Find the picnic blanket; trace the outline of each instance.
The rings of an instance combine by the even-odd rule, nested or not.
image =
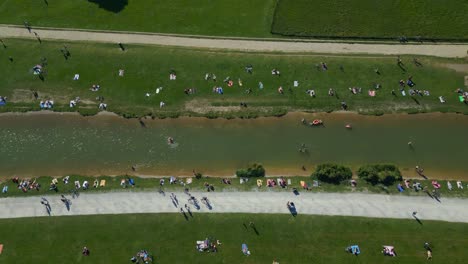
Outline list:
[[[106,180],[101,180],[99,186],[101,187],[105,187],[106,183]]]
[[[248,246],[246,244],[242,244],[242,251],[244,255],[250,255],[250,251],[248,250]]]

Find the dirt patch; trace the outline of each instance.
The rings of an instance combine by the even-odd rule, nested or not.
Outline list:
[[[444,66],[450,69],[452,69],[458,72],[464,73],[468,74],[468,64],[444,64]],[[465,83],[466,81],[466,76],[465,78]],[[465,84],[466,86],[466,83]]]
[[[14,102],[31,102],[35,100],[34,97],[33,93],[31,90],[25,89],[14,89],[11,98],[9,98],[9,101]]]
[[[211,101],[207,99],[194,99],[185,103],[185,109],[186,111],[204,114],[211,112],[229,112],[240,111],[242,107],[238,106],[215,106],[211,105]]]

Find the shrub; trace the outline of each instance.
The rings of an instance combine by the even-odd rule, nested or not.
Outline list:
[[[246,169],[240,169],[236,171],[236,176],[239,177],[243,177],[247,178],[254,177],[264,177],[265,175],[265,170],[263,166],[261,164],[257,163],[254,163],[251,165]]]
[[[397,181],[401,181],[402,179],[401,173],[398,168],[394,165],[386,164],[376,164],[374,165],[366,165],[359,168],[358,173],[359,178],[365,180],[373,185],[382,184],[387,186],[391,185]]]
[[[352,172],[350,168],[340,165],[326,163],[328,164],[322,164],[318,165],[315,171],[311,176],[316,178],[321,181],[334,184],[338,184],[343,181],[351,179],[352,175]]]

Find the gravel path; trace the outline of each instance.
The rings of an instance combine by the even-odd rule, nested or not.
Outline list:
[[[217,49],[225,49],[251,51],[292,52],[305,52],[339,54],[370,54],[401,55],[405,54],[424,55],[443,57],[466,57],[468,54],[468,44],[439,44],[435,45],[427,44],[407,44],[403,45],[393,44],[379,44],[371,43],[367,44],[361,43],[352,44],[332,42],[321,42],[303,41],[299,42],[287,41],[256,40],[238,39],[206,38],[175,36],[146,33],[91,31],[68,29],[61,29],[33,28],[32,32],[36,32],[42,40],[46,39],[76,41],[89,41],[118,43],[151,44],[170,46],[178,46]],[[35,35],[29,32],[23,27],[8,25],[0,25],[0,38],[14,37],[17,38],[30,38],[35,39]]]
[[[417,210],[417,217],[422,220],[440,220],[452,222],[468,222],[467,199],[446,198],[439,202],[426,196],[410,197],[406,196],[365,194],[319,193],[310,193],[302,192],[297,197],[291,192],[220,192],[218,193],[191,193],[200,201],[203,195],[207,197],[212,205],[211,211],[202,203],[198,211],[192,204],[192,212],[215,213],[271,213],[290,214],[285,204],[289,201],[294,202],[299,216],[303,214],[326,215],[357,216],[384,218],[392,218],[413,219],[412,212]],[[155,192],[113,192],[93,194],[82,193],[77,199],[71,199],[72,204],[69,212],[58,196],[46,196],[52,208],[52,216],[67,215],[122,214],[139,213],[178,213],[183,206],[188,202],[188,196],[183,193],[175,193],[180,204],[176,207],[171,200],[169,192],[164,195]],[[43,216],[47,215],[44,205],[40,204],[41,198],[36,197],[6,198],[0,198],[0,218],[15,218]]]

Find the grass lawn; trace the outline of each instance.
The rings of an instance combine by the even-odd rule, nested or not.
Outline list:
[[[198,179],[192,178],[193,182],[189,185],[175,184],[169,184],[169,177],[165,177],[165,185],[161,189],[160,185],[160,178],[145,178],[130,176],[135,182],[135,186],[124,188],[120,185],[122,179],[129,178],[125,176],[102,176],[98,177],[71,175],[68,184],[64,184],[61,177],[57,178],[59,182],[57,192],[48,190],[53,178],[48,176],[42,176],[34,179],[40,184],[39,190],[31,190],[24,192],[14,183],[9,179],[4,179],[0,181],[0,190],[6,185],[10,188],[7,193],[0,193],[0,198],[9,197],[20,197],[36,195],[44,195],[61,194],[70,195],[74,189],[75,191],[74,182],[79,181],[82,185],[84,181],[88,181],[91,187],[87,190],[80,189],[78,193],[88,193],[122,191],[126,191],[135,192],[140,191],[157,192],[162,189],[166,192],[183,192],[184,188],[188,188],[192,191],[206,191],[205,182],[214,186],[216,192],[239,192],[248,191],[271,192],[291,192],[292,188],[296,188],[301,192],[308,192],[300,186],[300,181],[306,181],[311,187],[313,180],[309,177],[287,177],[291,182],[288,188],[274,187],[267,187],[266,184],[267,179],[276,179],[279,177],[263,178],[263,186],[259,188],[256,184],[256,179],[254,178],[245,183],[241,184],[239,178],[229,178],[232,184],[222,184],[222,178],[213,177]],[[422,191],[417,192],[411,189],[407,189],[401,193],[397,190],[397,183],[393,185],[385,187],[381,185],[374,186],[362,180],[356,179],[357,183],[357,187],[352,187],[347,183],[336,185],[321,182],[319,187],[312,187],[310,191],[315,193],[324,192],[347,192],[370,193],[416,196],[416,195],[425,196],[428,195]],[[438,190],[443,200],[444,197],[457,197],[464,198],[468,197],[468,189],[458,189],[456,185],[456,181],[450,181],[453,187],[452,191],[448,190],[446,180],[438,180],[442,187]],[[102,180],[106,180],[106,187],[92,188],[95,179]],[[423,186],[427,186],[429,191],[433,190],[430,180],[412,180],[415,182],[420,182]],[[186,178],[179,178],[184,182],[186,182]],[[463,186],[468,187],[464,181]],[[404,186],[404,182],[400,183]]]
[[[273,33],[289,36],[334,37],[357,38],[385,38],[396,39],[401,36],[412,37],[419,36],[425,39],[449,39],[468,40],[468,21],[466,17],[468,10],[468,2],[463,0],[442,1],[436,0],[413,0],[401,1],[385,0],[381,1],[369,0],[348,1],[344,0],[326,1],[294,0],[295,1],[280,0],[275,11],[274,20],[272,27]]]
[[[412,220],[400,220],[342,217],[312,216],[265,215],[257,214],[196,214],[187,220],[180,214],[154,214],[51,217],[0,220],[2,231],[0,242],[5,245],[0,259],[2,263],[131,263],[129,259],[140,250],[148,250],[154,257],[154,263],[270,263],[275,259],[282,263],[427,263],[423,244],[428,241],[432,246],[434,258],[431,263],[465,263],[468,256],[466,249],[468,230],[466,224],[426,221],[421,225]],[[197,240],[203,240],[208,237],[221,240],[218,253],[198,253],[195,248]],[[381,253],[381,245],[393,245],[398,255],[396,258],[386,257]],[[358,243],[362,253],[357,257],[345,252],[345,247]],[[252,256],[247,257],[242,254],[240,246],[247,243]],[[87,258],[80,254],[84,245],[90,249],[91,254]],[[248,225],[253,221],[258,235]]]
[[[132,31],[187,34],[221,36],[263,37],[271,37],[270,29],[276,0],[224,0],[220,1],[200,0],[189,1],[183,0],[89,0],[48,0],[49,5],[44,4],[43,0],[3,0],[0,4],[0,23],[23,25],[24,21],[28,21],[32,27],[39,26]]]
[[[397,66],[395,57],[349,57],[314,55],[257,54],[225,51],[214,51],[152,46],[128,46],[126,51],[122,52],[117,45],[88,43],[67,43],[71,56],[67,61],[60,53],[63,43],[46,41],[41,44],[34,41],[5,39],[6,48],[0,49],[0,67],[4,77],[0,83],[0,96],[7,96],[9,104],[0,108],[0,112],[39,110],[39,102],[34,100],[32,91],[38,91],[40,99],[54,99],[56,111],[77,111],[68,107],[69,101],[78,96],[83,102],[78,108],[81,113],[96,113],[98,102],[95,98],[103,95],[110,111],[131,116],[153,115],[163,117],[184,114],[231,117],[235,116],[252,117],[263,115],[283,114],[290,110],[319,111],[331,111],[340,110],[340,101],[346,101],[351,111],[375,114],[386,112],[429,112],[434,111],[467,112],[467,105],[459,102],[455,89],[463,86],[463,74],[439,66],[449,60],[418,58],[424,66],[419,67],[412,63],[413,57],[402,57],[405,68],[405,72]],[[417,89],[430,90],[431,96],[400,96],[398,80],[405,80],[412,75]],[[38,76],[32,74],[32,67],[41,62],[41,58],[47,58],[45,81],[41,81]],[[374,97],[367,96],[368,90],[373,89],[377,83],[382,87]],[[216,82],[204,80],[205,73],[214,73],[218,77]],[[362,94],[354,95],[349,91],[348,87],[362,87]],[[177,72],[177,81],[169,81],[169,73],[172,68]],[[213,93],[214,85],[223,87],[224,95]],[[248,74],[244,69],[247,64],[253,64],[253,74]],[[223,81],[229,75],[235,86],[229,87]],[[327,72],[317,68],[321,62],[326,62],[328,66]],[[101,90],[97,92],[90,91],[92,84],[100,84]],[[183,93],[186,88],[194,88],[197,93],[190,95]],[[314,99],[305,92],[309,89],[314,89],[317,95]],[[281,77],[271,75],[273,67],[281,71]],[[329,87],[335,89],[337,96],[328,96]],[[249,107],[239,110],[239,102],[246,102]],[[118,77],[118,69],[125,69],[125,77]],[[446,104],[441,104],[437,98],[442,95],[446,98]],[[72,81],[75,73],[81,74],[79,81]],[[160,94],[155,94],[156,87],[164,87]],[[293,80],[299,80],[299,87],[293,87]],[[163,100],[167,105],[161,110],[159,104]],[[284,88],[284,94],[277,93],[280,86]],[[238,86],[238,79],[242,79],[243,87]],[[259,89],[259,82],[263,83],[265,89]],[[390,94],[394,88],[397,96]],[[380,75],[374,72],[378,67]],[[246,93],[248,88],[253,92]]]

